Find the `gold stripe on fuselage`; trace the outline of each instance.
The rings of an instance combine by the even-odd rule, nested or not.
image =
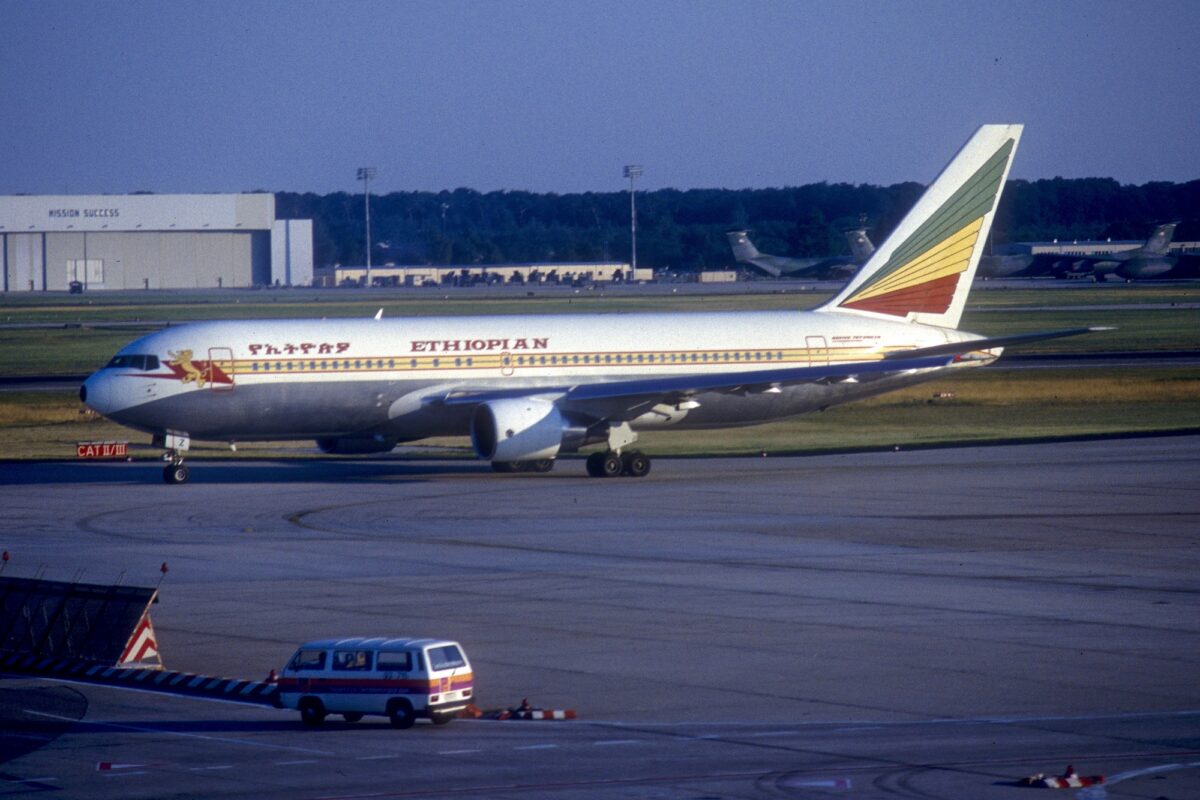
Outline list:
[[[251,359],[226,362],[227,371],[237,376],[336,375],[402,372],[505,370],[618,368],[625,370],[640,368],[788,365],[818,365],[878,361],[888,353],[908,349],[914,345],[874,348],[847,348],[827,347],[807,348],[671,351],[538,353],[534,354],[495,354],[464,356],[395,356],[360,358],[317,358]]]

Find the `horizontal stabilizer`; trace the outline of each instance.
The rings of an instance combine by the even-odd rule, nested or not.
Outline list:
[[[893,352],[885,356],[884,361],[960,354],[1031,342],[1078,335],[1116,329],[1111,327],[1087,327],[1040,332],[967,340],[921,348]]]

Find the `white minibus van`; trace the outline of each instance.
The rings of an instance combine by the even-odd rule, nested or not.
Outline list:
[[[445,724],[469,704],[473,695],[473,679],[471,667],[460,645],[452,641],[423,638],[357,638],[315,640],[301,645],[278,676],[279,702],[282,707],[298,710],[305,724],[320,725],[329,713],[340,714],[349,722],[359,721],[366,714],[387,716],[394,727],[410,728],[417,718],[427,718],[436,724]]]

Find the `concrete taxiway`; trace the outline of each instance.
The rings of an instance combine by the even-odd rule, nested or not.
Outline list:
[[[546,723],[469,721],[397,732],[378,719],[305,730],[292,712],[34,680],[0,679],[0,794],[75,797],[845,797],[1010,798],[1023,775],[1064,769],[1109,776],[1101,797],[1198,797],[1200,786],[1200,436],[776,459],[658,459],[647,479],[589,479],[580,461],[564,461],[551,475],[497,475],[477,463],[379,460],[194,463],[189,485],[165,486],[157,464],[0,464],[1,547],[12,553],[6,574],[153,585],[165,560],[170,568],[153,614],[165,663],[174,669],[258,679],[280,666],[300,640],[340,634],[427,634],[459,639],[473,660],[480,704],[575,708],[579,721]]]

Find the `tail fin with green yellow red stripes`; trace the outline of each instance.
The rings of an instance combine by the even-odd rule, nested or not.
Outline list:
[[[931,185],[874,255],[835,298],[817,310],[906,319],[913,322],[949,328],[957,327],[994,218],[996,208],[1014,156],[1023,125],[982,125]]]

